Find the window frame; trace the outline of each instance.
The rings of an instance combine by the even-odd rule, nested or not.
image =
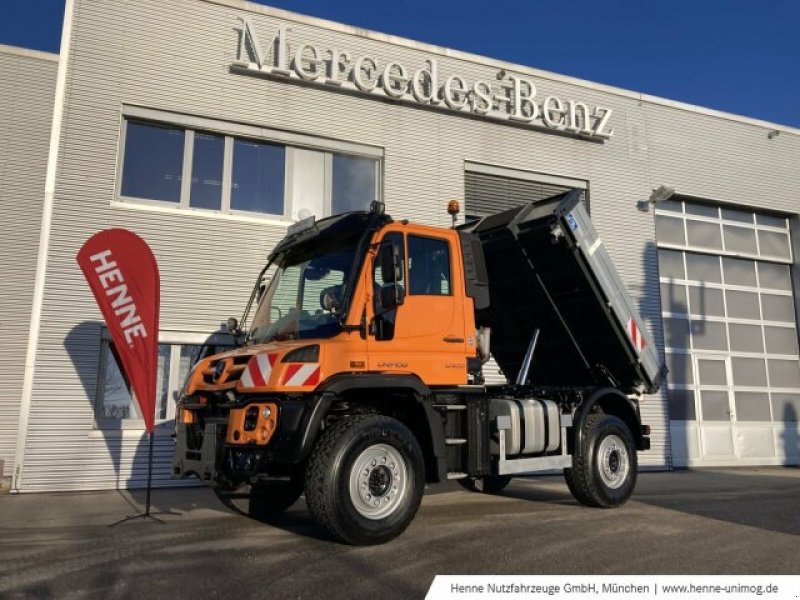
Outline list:
[[[309,150],[324,153],[325,183],[323,189],[323,215],[316,215],[320,218],[331,215],[333,178],[333,155],[338,154],[375,161],[375,196],[378,201],[383,199],[384,147],[341,140],[336,140],[297,133],[129,105],[123,105],[121,113],[117,157],[117,171],[112,205],[148,207],[194,215],[218,217],[239,217],[291,224],[295,211],[293,204],[293,190],[292,179],[296,150]],[[184,147],[180,201],[174,202],[128,196],[122,195],[122,182],[124,173],[127,130],[129,122],[138,122],[180,128],[184,131]],[[231,209],[234,143],[237,138],[283,146],[285,151],[284,174],[283,213],[279,214]],[[192,207],[190,201],[195,135],[196,131],[224,137],[224,144],[220,209]]]
[[[208,343],[214,343],[220,345],[229,345],[234,348],[233,340],[230,334],[219,331],[211,334],[168,331],[161,331],[159,337],[158,344],[170,346],[169,376],[167,384],[167,394],[166,419],[155,419],[156,429],[166,426],[171,426],[175,417],[175,401],[170,401],[174,392],[179,391],[182,383],[178,378],[181,347],[193,345],[201,346]],[[93,411],[93,430],[106,431],[133,430],[142,432],[145,428],[144,420],[140,418],[116,419],[107,419],[98,417],[101,413],[105,396],[105,380],[107,360],[110,349],[110,345],[113,340],[109,330],[103,326],[100,338],[100,344],[98,352],[98,364]]]

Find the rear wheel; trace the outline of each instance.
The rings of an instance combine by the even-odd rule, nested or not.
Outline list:
[[[487,494],[496,494],[503,490],[510,482],[512,477],[504,475],[490,475],[478,478],[469,478],[457,480],[460,485],[469,491]]]
[[[424,466],[422,452],[416,438],[406,426],[392,418],[375,414],[347,416],[322,434],[313,451],[306,472],[305,492],[309,509],[316,521],[338,539],[350,544],[365,545],[383,543],[399,535],[409,524],[418,510],[424,487]]]
[[[583,424],[581,448],[575,448],[572,468],[565,470],[565,478],[572,495],[580,502],[589,506],[605,508],[612,508],[624,504],[633,493],[637,476],[637,455],[632,435],[626,424],[616,416],[597,412],[589,415]]]
[[[290,480],[265,483],[257,483],[252,485],[250,490],[249,515],[260,520],[267,520],[281,513],[293,505],[303,493],[303,482],[301,477],[293,476]]]

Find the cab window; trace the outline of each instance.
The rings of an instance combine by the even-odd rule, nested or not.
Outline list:
[[[451,295],[451,282],[449,243],[445,240],[409,235],[408,243],[409,295]]]

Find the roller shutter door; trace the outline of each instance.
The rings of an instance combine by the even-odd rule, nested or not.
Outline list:
[[[476,172],[467,171],[465,179],[465,215],[467,219],[482,217],[516,207],[525,204],[542,200],[572,189],[573,185],[562,185]]]

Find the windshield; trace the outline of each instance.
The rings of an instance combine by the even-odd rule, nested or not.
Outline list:
[[[343,304],[351,270],[354,263],[357,239],[344,239],[322,244],[314,240],[292,249],[279,259],[279,265],[266,274],[264,280],[265,288],[257,306],[248,338],[253,343],[263,343],[275,340],[283,340],[333,337],[341,331],[340,316],[345,309]]]

